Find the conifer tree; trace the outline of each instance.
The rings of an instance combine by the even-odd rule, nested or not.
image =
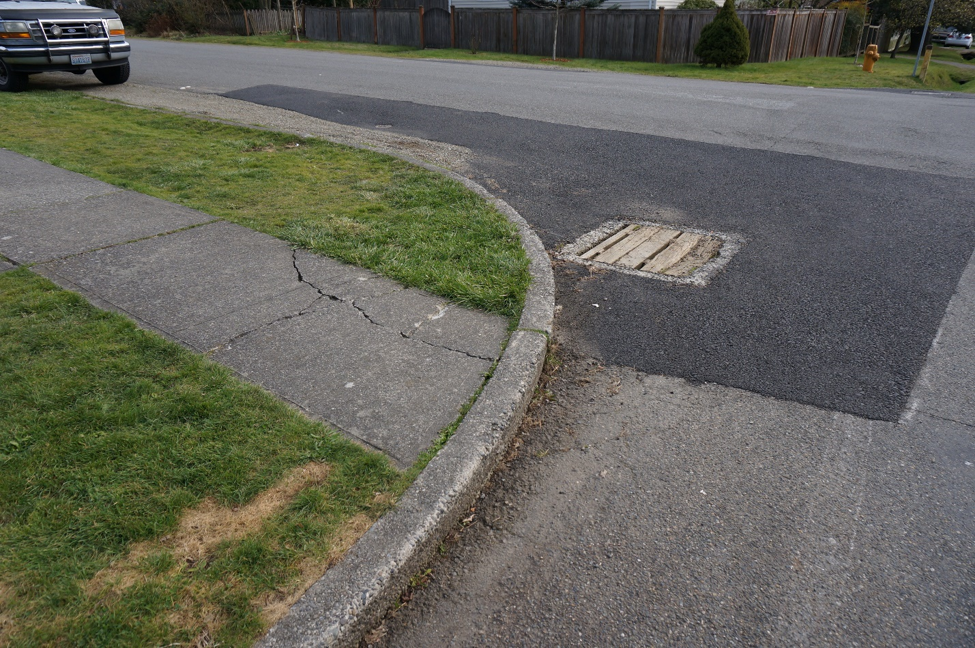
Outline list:
[[[694,49],[694,54],[699,58],[702,65],[714,64],[718,67],[741,65],[747,61],[749,54],[750,44],[748,32],[735,10],[734,0],[726,0],[725,4],[719,11],[714,21],[703,28],[698,42]]]

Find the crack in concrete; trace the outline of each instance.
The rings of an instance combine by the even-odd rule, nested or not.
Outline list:
[[[400,336],[406,339],[420,343],[431,347],[448,351],[464,355],[473,359],[477,359],[490,362],[494,362],[497,358],[480,356],[463,350],[457,349],[442,345],[435,344],[419,338],[415,338],[400,331]]]
[[[310,281],[306,280],[300,270],[297,257],[298,252],[297,248],[292,250],[292,263],[299,282],[307,285],[314,289],[321,297],[326,298],[332,301],[348,304],[358,312],[363,317],[373,325],[385,328],[383,325],[373,320],[364,309],[357,305],[354,300],[347,300],[335,295],[327,293],[321,288]]]
[[[365,309],[358,305],[355,299],[345,299],[328,293],[304,277],[298,265],[298,249],[294,248],[292,252],[292,263],[299,282],[310,286],[323,298],[349,305],[371,324],[384,329],[390,328],[372,319]],[[404,339],[421,343],[434,348],[464,355],[471,358],[492,362],[497,358],[484,357],[461,350],[442,345],[435,344],[412,336],[421,328],[417,326],[409,333],[398,331],[399,335]],[[435,319],[441,317],[449,306],[443,306]]]
[[[205,352],[209,355],[217,351],[225,348],[234,342],[242,338],[250,335],[262,329],[267,328],[279,323],[300,317],[309,313],[314,305],[323,299],[326,296],[318,296],[305,307],[295,312],[289,313],[268,322],[263,323],[251,329],[239,333],[222,343]]]

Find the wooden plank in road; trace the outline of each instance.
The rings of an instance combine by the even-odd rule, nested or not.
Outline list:
[[[659,232],[662,228],[651,226],[646,226],[634,232],[628,237],[594,258],[594,260],[606,263],[613,264]]]
[[[619,231],[584,253],[580,256],[584,259],[590,259],[606,250],[628,235],[632,231],[636,230],[639,226],[635,224],[631,224]]]
[[[644,271],[651,272],[662,273],[680,261],[701,240],[702,235],[690,233],[683,233],[672,242],[668,248],[653,258],[640,269]]]
[[[667,229],[660,229],[628,253],[620,258],[617,262],[620,265],[631,268],[636,268],[647,260],[651,258],[662,250],[674,239],[681,233],[677,230]]]

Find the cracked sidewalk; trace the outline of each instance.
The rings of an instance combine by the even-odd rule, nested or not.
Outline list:
[[[11,200],[0,211],[0,254],[17,265],[33,263],[35,271],[101,306],[127,314],[140,324],[215,360],[366,445],[383,451],[402,468],[411,464],[457,417],[460,410],[480,388],[507,337],[507,319],[466,309],[419,290],[410,289],[366,271],[303,251],[275,238],[194,211],[108,185],[0,149],[0,187]],[[52,188],[38,195],[37,184]]]

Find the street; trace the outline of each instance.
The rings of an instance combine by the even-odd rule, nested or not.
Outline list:
[[[971,645],[975,631],[975,335],[975,140],[970,127],[975,95],[793,88],[444,62],[419,61],[135,40],[131,83],[215,93],[345,124],[449,143],[472,151],[462,172],[511,204],[530,222],[551,252],[615,218],[734,233],[744,240],[740,250],[708,286],[681,286],[556,260],[560,368],[552,369],[551,398],[531,411],[518,446],[461,529],[444,543],[443,556],[417,582],[408,604],[391,614],[369,639],[390,646],[727,644],[797,645],[910,644]]]

